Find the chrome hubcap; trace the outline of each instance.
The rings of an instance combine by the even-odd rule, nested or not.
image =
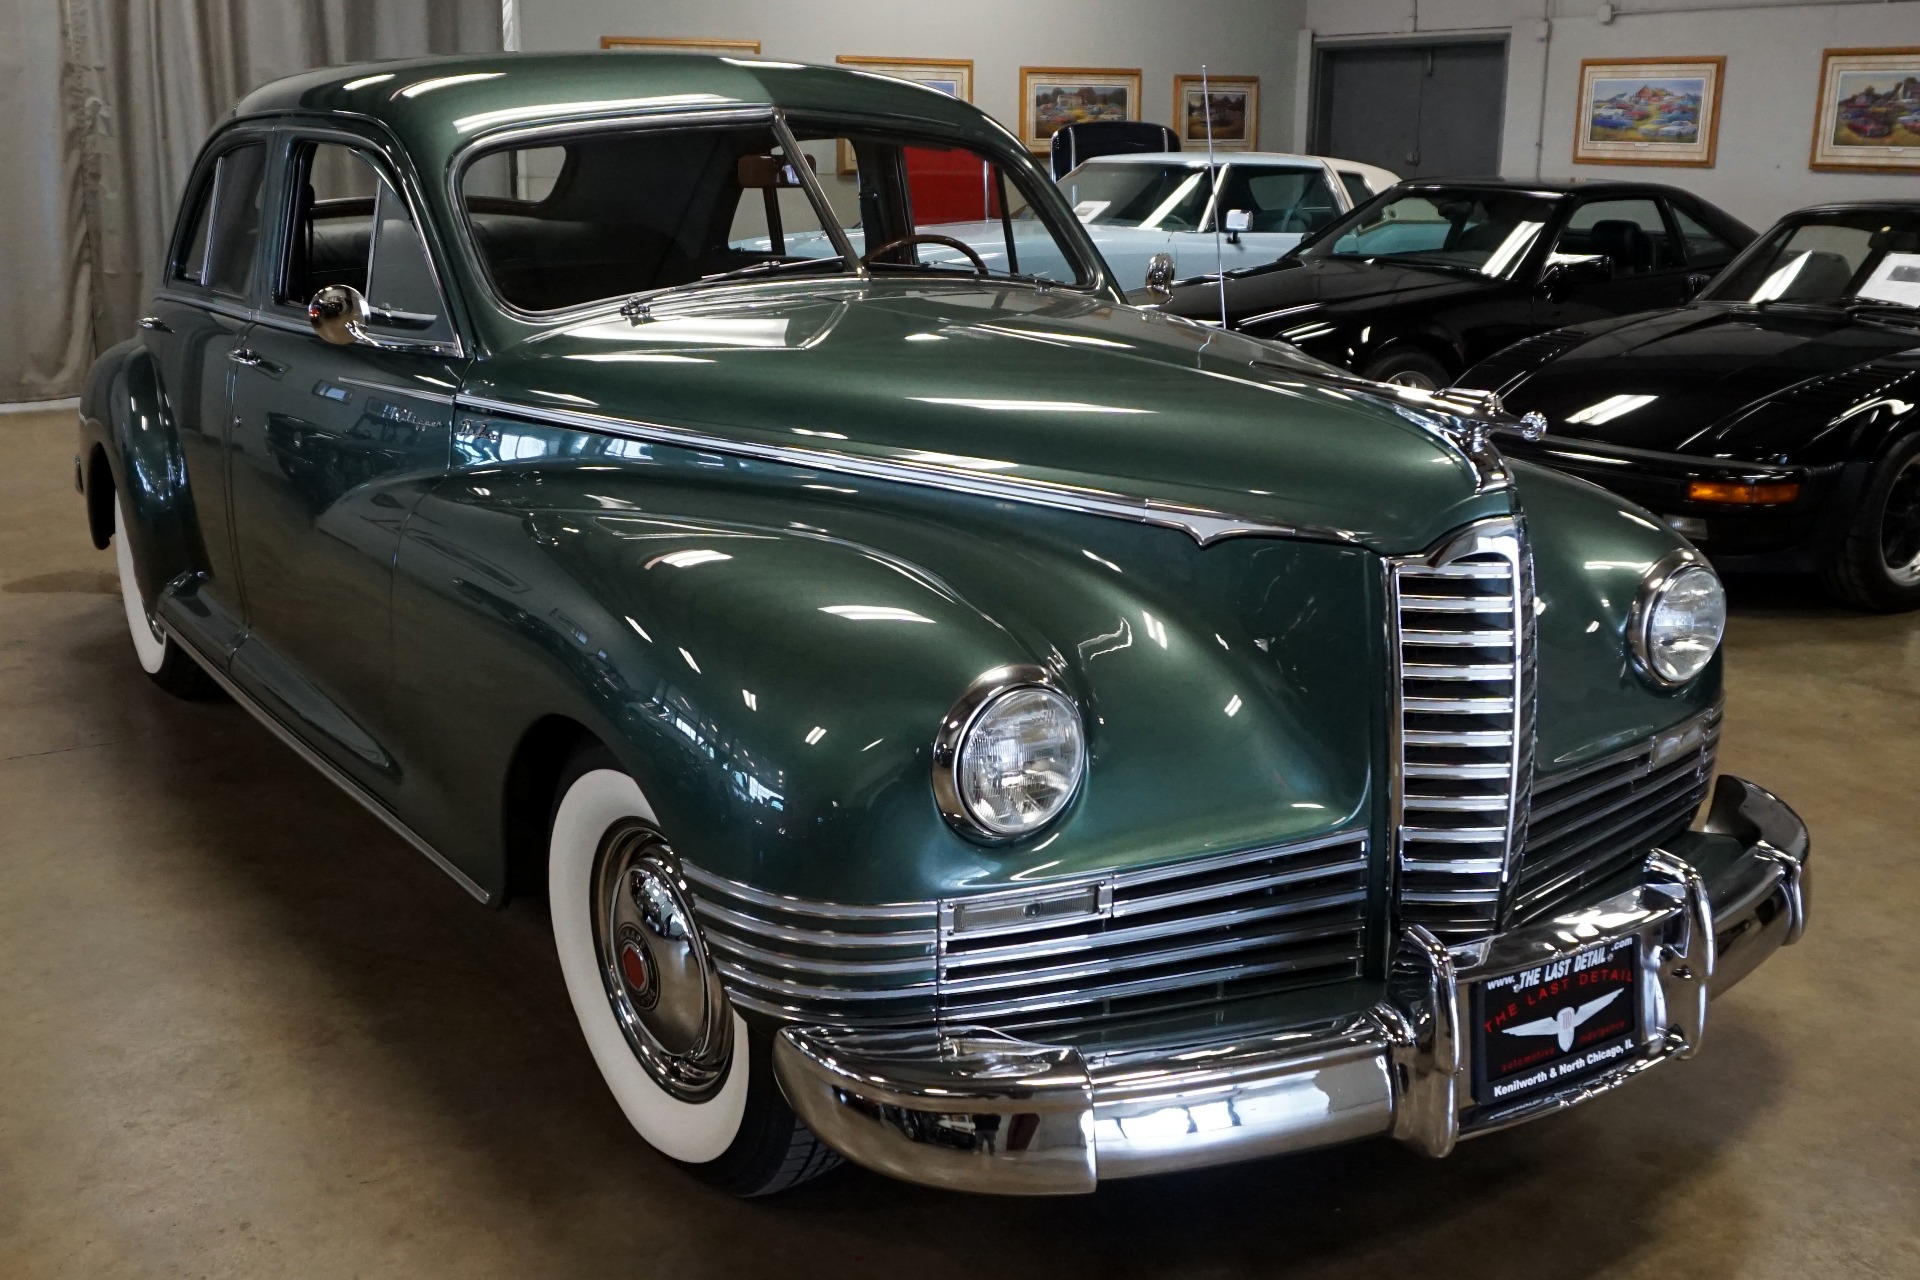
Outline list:
[[[1391,375],[1387,380],[1388,384],[1403,386],[1429,392],[1438,390],[1438,385],[1431,379],[1422,374],[1411,371],[1403,371]]]
[[[638,1060],[661,1087],[684,1101],[701,1101],[715,1094],[724,1081],[732,1056],[732,1018],[728,1001],[697,928],[689,894],[676,857],[658,831],[634,822],[609,832],[598,855],[593,885],[594,926],[602,974],[612,1010]]]
[[[1908,460],[1893,482],[1887,494],[1881,518],[1881,552],[1888,574],[1897,583],[1903,586],[1920,585],[1920,455]]]

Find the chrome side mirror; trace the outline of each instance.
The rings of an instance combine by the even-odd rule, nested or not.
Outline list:
[[[1240,233],[1252,230],[1252,211],[1247,209],[1230,209],[1225,212],[1224,223],[1228,243],[1240,244]]]
[[[369,320],[369,307],[360,291],[345,285],[328,285],[317,291],[308,305],[307,312],[312,328],[322,340],[335,345],[354,345],[363,341],[363,327]]]
[[[1149,260],[1144,279],[1145,288],[1157,305],[1171,301],[1175,272],[1174,257],[1164,252],[1154,254]]]

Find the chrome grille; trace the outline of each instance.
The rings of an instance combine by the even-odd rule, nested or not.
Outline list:
[[[1530,567],[1517,521],[1495,520],[1472,526],[1431,556],[1392,564],[1391,601],[1398,646],[1396,873],[1401,920],[1422,925],[1446,942],[1485,936],[1498,919],[1512,851],[1524,837],[1532,723]]]
[[[1028,1038],[1082,1039],[1120,1022],[1360,975],[1366,952],[1368,849],[1365,833],[1351,832],[1280,846],[938,902],[865,906],[811,902],[768,893],[686,866],[701,922],[731,997],[743,1008],[785,1020],[844,1025],[983,1027]]]
[[[1516,924],[1547,915],[1596,886],[1639,864],[1651,848],[1686,827],[1705,797],[1717,754],[1721,712],[1719,707],[1629,749],[1580,767],[1538,776],[1534,784],[1528,841],[1521,859],[1513,912]]]
[[[1040,900],[1033,894],[999,894],[943,905],[939,989],[942,1025],[978,1025],[1025,1037],[1070,1038],[1096,1031],[1101,1024],[1358,975],[1364,955],[1368,867],[1365,835],[1350,833],[1305,843],[1113,874],[1083,886],[1095,895],[1095,911],[1057,920],[992,922],[974,930],[954,911]],[[1075,889],[1051,887],[1045,893],[1057,899]]]
[[[778,1018],[831,1024],[904,1025],[931,1023],[935,1013],[938,904],[929,902],[871,905],[818,902],[770,894],[683,863],[705,935],[732,1001],[743,1008]]]

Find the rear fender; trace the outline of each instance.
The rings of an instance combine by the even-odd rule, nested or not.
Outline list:
[[[205,561],[176,426],[162,379],[152,354],[136,340],[120,344],[101,356],[91,371],[81,405],[82,473],[90,531],[95,546],[105,548],[113,532],[113,499],[122,501],[133,535],[134,567],[143,596],[150,602],[174,579],[204,567]]]

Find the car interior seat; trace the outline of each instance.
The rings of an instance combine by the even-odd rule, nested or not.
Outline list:
[[[1589,235],[1589,246],[1592,253],[1604,256],[1612,263],[1615,274],[1636,274],[1652,270],[1654,265],[1654,246],[1652,238],[1638,224],[1627,220],[1612,219],[1595,222]]]

